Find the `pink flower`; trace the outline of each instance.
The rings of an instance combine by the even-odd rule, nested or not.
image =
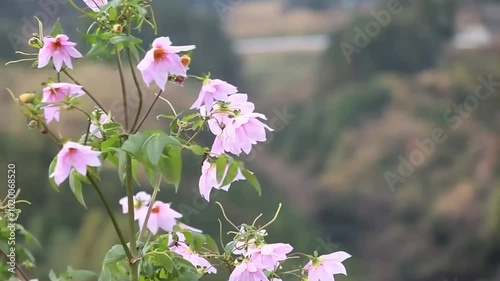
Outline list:
[[[252,261],[256,263],[261,265],[265,269],[273,270],[277,265],[281,261],[286,260],[287,256],[285,256],[293,250],[293,248],[291,245],[282,243],[276,243],[274,244],[268,244],[255,248],[249,249],[247,253]]]
[[[342,262],[352,256],[345,252],[336,252],[331,254],[325,255],[315,258],[307,263],[304,268],[308,274],[308,281],[334,281],[333,274],[342,274],[347,275],[346,270]]]
[[[177,222],[177,219],[182,217],[182,215],[176,211],[170,208],[170,204],[156,201],[153,205],[149,219],[147,223],[147,227],[149,231],[153,234],[157,233],[159,229],[163,229],[165,231],[172,231]],[[142,208],[135,211],[135,214],[139,223],[139,227],[142,229],[147,213],[147,208]]]
[[[110,118],[108,118],[108,115],[104,113],[102,113],[99,118],[99,124],[95,124],[93,123],[91,124],[89,129],[90,135],[93,135],[100,139],[103,137],[101,131],[101,125],[111,122]]]
[[[238,156],[242,151],[247,154],[251,151],[252,145],[266,140],[266,135],[265,130],[273,131],[270,127],[263,123],[259,119],[266,119],[265,115],[258,113],[254,113],[255,105],[248,101],[248,96],[245,94],[233,94],[227,98],[226,102],[222,103],[216,103],[210,112],[204,105],[199,109],[202,116],[210,117],[208,124],[210,129],[216,138],[212,147],[212,152],[216,154],[220,154],[224,152],[230,152]]]
[[[212,153],[216,154],[220,154],[224,152],[229,152],[239,156],[242,151],[249,155],[252,148],[252,146],[258,142],[262,142],[266,140],[266,135],[265,130],[274,131],[269,127],[257,118],[266,119],[266,118],[263,114],[255,113],[249,113],[245,114],[237,115],[231,118],[227,117],[208,120],[208,123],[211,130],[216,136],[212,149]]]
[[[252,261],[248,260],[244,260],[241,264],[237,265],[229,277],[229,281],[269,281],[263,271],[264,268],[261,267],[257,264]]]
[[[210,263],[208,260],[196,253],[191,250],[185,243],[181,242],[177,242],[175,245],[170,248],[171,251],[180,255],[186,260],[188,261],[196,267],[200,267],[205,269],[207,273],[211,274],[215,274],[217,272],[216,268],[212,265]],[[181,234],[176,234],[179,235]]]
[[[66,142],[63,147],[58,154],[55,168],[54,172],[49,176],[54,178],[54,180],[57,185],[60,185],[70,174],[72,167],[80,174],[85,176],[87,171],[87,166],[93,167],[97,167],[101,166],[99,158],[100,152],[96,151],[92,151],[92,149],[90,146],[86,146],[73,142]]]
[[[148,206],[151,199],[151,195],[143,191],[137,193],[134,197],[134,212],[141,210],[145,210],[147,213]],[[119,200],[119,204],[122,206],[122,210],[123,214],[127,214],[128,212],[128,197],[125,197]],[[135,216],[136,221],[137,220],[137,216]]]
[[[74,47],[77,43],[70,42],[68,36],[60,34],[55,37],[56,38],[48,37],[43,38],[44,46],[39,50],[38,61],[38,68],[42,68],[46,66],[49,62],[52,57],[55,68],[58,72],[61,70],[63,61],[67,67],[72,69],[71,57],[76,58],[80,58],[82,57],[81,53],[77,51]]]
[[[203,171],[199,180],[199,187],[200,193],[202,197],[209,201],[211,191],[213,188],[226,191],[228,191],[231,185],[229,184],[225,186],[221,186],[222,182],[217,182],[216,169],[216,163],[210,163],[207,159],[203,163],[201,171]],[[238,173],[234,181],[241,180],[245,179],[239,170]],[[225,177],[229,164],[228,165],[224,174],[223,178]]]
[[[165,90],[165,85],[168,79],[168,74],[186,77],[187,68],[182,64],[181,59],[178,53],[183,51],[187,51],[195,49],[195,45],[185,46],[173,46],[169,38],[170,37],[159,37],[153,41],[153,48],[147,52],[144,59],[139,63],[137,67],[141,72],[144,82],[149,86],[153,80],[163,90]]]
[[[200,92],[198,98],[192,106],[191,109],[196,108],[200,108],[204,104],[209,112],[210,111],[214,102],[214,100],[225,101],[227,100],[229,95],[237,93],[237,88],[234,86],[224,81],[217,79],[213,80],[208,80],[208,82],[204,83]]]
[[[95,12],[99,12],[101,10],[100,8],[108,3],[108,0],[84,0],[85,4],[91,9]]]
[[[49,123],[53,120],[59,121],[60,117],[60,108],[57,104],[63,102],[67,97],[84,95],[84,93],[81,86],[75,84],[63,83],[53,83],[43,89],[43,95],[42,102],[48,104],[44,108],[44,114],[46,122]]]

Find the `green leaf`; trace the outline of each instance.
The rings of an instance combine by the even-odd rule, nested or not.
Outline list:
[[[104,264],[108,265],[116,263],[126,258],[126,254],[122,246],[122,245],[117,244],[119,245],[115,245],[109,250],[104,259]]]
[[[196,155],[202,156],[205,155],[205,149],[202,147],[198,145],[192,145],[188,148]]]
[[[223,179],[227,166],[228,159],[227,158],[225,155],[221,155],[221,156],[217,158],[216,163],[216,179],[218,183],[221,183]]]
[[[129,42],[137,44],[139,44],[143,41],[140,39],[130,35],[119,35],[115,36],[110,39],[110,43],[115,45],[120,43]]]
[[[114,131],[115,132],[119,131],[122,129],[122,125],[118,123],[106,123],[101,125],[103,130],[104,131],[106,135],[112,135]]]
[[[254,174],[249,171],[245,169],[241,171],[243,172],[242,173],[245,178],[256,190],[259,196],[262,194],[261,186],[258,180]]]
[[[180,146],[171,145],[166,147],[166,153],[163,154],[159,162],[158,166],[166,181],[171,184],[175,185],[175,190],[177,191],[180,183],[182,172],[182,159],[181,150]]]
[[[52,174],[54,172],[57,161],[57,157],[55,157],[51,163],[49,167],[49,181],[51,185],[51,186],[55,191],[59,192],[59,188],[55,181],[53,177],[50,177]]]
[[[85,56],[88,57],[92,58],[101,57],[109,57],[107,42],[99,41],[94,44],[92,44],[91,49],[87,52]]]
[[[228,185],[233,182],[236,177],[237,176],[239,171],[240,163],[239,161],[233,160],[230,164],[228,170],[224,179],[221,185],[221,186],[225,186]]]
[[[131,136],[126,140],[122,146],[122,149],[127,152],[136,157],[138,156],[138,155],[141,151],[144,144],[149,137],[150,136],[141,133],[137,133],[137,134]]]
[[[161,157],[167,141],[165,138],[159,137],[162,135],[153,135],[148,140],[146,144],[146,150],[150,163],[154,165],[155,166],[157,166],[159,161]]]
[[[71,172],[70,174],[69,181],[70,187],[73,193],[80,204],[87,208],[83,197],[82,191],[82,187],[81,183],[76,177],[75,172]]]
[[[108,17],[110,21],[114,21],[116,20],[117,12],[116,8],[112,7],[111,6],[108,10]]]
[[[54,24],[51,34],[51,37],[54,37],[58,35],[63,33],[62,26],[61,26],[59,18],[58,18]]]
[[[203,234],[205,237],[206,244],[208,248],[209,249],[217,253],[219,253],[219,250],[217,244],[213,238],[209,235],[207,234]]]
[[[188,115],[183,118],[182,121],[187,122],[195,118],[200,116],[200,114],[198,113],[194,113],[189,115]]]
[[[106,152],[110,151],[110,148],[118,148],[120,143],[119,142],[119,136],[113,136],[101,142],[101,145],[100,150],[104,152]]]
[[[123,183],[126,177],[126,171],[127,157],[127,153],[123,150],[117,150],[118,158],[118,173],[120,181],[123,185]]]
[[[95,279],[96,276],[97,278],[97,274],[91,271],[87,270],[74,270],[74,269],[70,267],[69,266],[67,271],[69,275],[70,279],[75,280],[86,280]]]
[[[202,250],[204,243],[205,245],[205,240],[206,240],[204,235],[200,233],[196,232],[191,232],[193,236],[193,247],[196,252],[200,252]]]
[[[129,44],[128,45],[129,49],[132,55],[135,59],[136,61],[140,61],[138,60],[140,59],[138,50],[135,44],[131,43]]]
[[[53,270],[50,270],[49,275],[48,274],[50,281],[58,281],[58,279],[56,275]]]
[[[154,253],[155,264],[163,268],[168,272],[172,272],[174,268],[174,264],[172,258],[165,252]]]

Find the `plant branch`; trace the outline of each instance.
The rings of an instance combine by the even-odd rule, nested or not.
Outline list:
[[[139,119],[140,114],[142,110],[143,100],[143,95],[141,87],[135,71],[134,67],[132,63],[132,57],[130,49],[128,49],[127,52],[129,63],[130,69],[133,79],[134,83],[136,86],[138,92],[139,102],[137,111],[131,129],[131,131],[133,131]]]
[[[139,264],[137,258],[136,229],[135,231],[134,204],[134,199],[132,181],[133,181],[132,174],[132,168],[131,157],[127,153],[126,160],[126,182],[125,182],[128,201],[128,219],[130,235],[130,249],[131,257],[129,257],[129,261],[131,270],[131,274],[130,276],[132,281],[138,280],[138,266]]]
[[[137,126],[134,130],[133,133],[137,133],[140,128],[143,124],[150,113],[152,109],[160,97],[160,96],[162,92],[160,89],[160,92],[157,94],[155,99],[150,106],[141,120]]]
[[[30,280],[26,275],[22,269],[19,265],[20,264],[15,263],[15,269],[16,269],[15,273],[20,280],[23,281],[28,281]],[[9,263],[9,258],[5,252],[3,252],[0,248],[0,252],[3,257],[7,263],[8,261]]]
[[[126,89],[125,80],[123,72],[123,67],[120,54],[117,48],[116,50],[118,67],[120,78],[120,80],[122,91],[123,106],[125,119],[125,127],[127,131],[129,127],[128,112],[128,106]]]
[[[114,216],[109,203],[102,192],[100,188],[96,182],[91,176],[87,176],[87,177],[98,194],[101,200],[105,206],[108,215],[112,221],[113,225],[118,236],[121,244],[126,254],[129,259],[133,259],[133,257],[125,241],[124,237]]]
[[[154,190],[150,200],[148,210],[143,224],[138,237],[138,240],[141,241],[142,239],[143,234],[149,220],[152,209],[158,193],[162,178],[162,177],[161,173],[154,187]]]
[[[81,89],[87,94],[85,95],[89,96],[100,109],[105,112],[108,112],[92,94],[84,87]],[[82,84],[80,83],[71,75],[69,73],[66,69],[62,69],[62,72],[71,80],[76,84],[82,86]]]

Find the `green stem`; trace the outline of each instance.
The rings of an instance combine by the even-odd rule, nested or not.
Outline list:
[[[108,215],[112,221],[113,225],[118,236],[121,244],[127,256],[130,260],[134,258],[133,257],[126,243],[123,235],[120,229],[112,211],[109,203],[102,192],[100,188],[96,182],[91,176],[87,176],[87,177],[98,194],[101,200],[105,206]]]
[[[123,68],[120,54],[117,48],[116,50],[118,67],[120,78],[120,80],[122,91],[123,106],[125,119],[125,127],[127,131],[129,127],[127,98],[126,88],[124,75],[123,72]]]
[[[138,93],[139,100],[138,107],[131,129],[133,132],[135,127],[136,126],[139,119],[140,114],[141,114],[143,102],[143,95],[138,78],[137,77],[134,67],[132,63],[132,58],[130,49],[127,50],[127,51],[130,68],[134,83],[137,89]]]
[[[130,249],[131,257],[129,257],[129,261],[131,269],[131,280],[134,281],[138,280],[138,267],[139,263],[137,259],[136,260],[137,255],[136,234],[135,226],[134,209],[134,200],[133,189],[132,180],[133,182],[132,175],[132,169],[131,158],[127,153],[126,170],[126,189],[128,201],[128,219],[130,234]]]
[[[142,239],[143,234],[149,220],[152,209],[158,193],[162,178],[162,175],[160,175],[154,187],[154,190],[152,196],[150,200],[148,210],[145,219],[138,237],[138,240],[141,241]]]

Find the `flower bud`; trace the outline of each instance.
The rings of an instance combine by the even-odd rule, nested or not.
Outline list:
[[[35,97],[36,96],[32,93],[25,93],[21,95],[20,94],[19,98],[18,98],[20,102],[24,104],[28,104],[32,103]]]
[[[183,55],[180,59],[181,59],[181,62],[184,67],[188,67],[189,66],[191,62],[191,58],[187,55]]]
[[[113,24],[113,32],[118,33],[122,33],[123,29],[123,26],[119,24],[115,24],[114,26]]]
[[[43,45],[41,41],[38,37],[31,37],[28,41],[28,45],[35,48],[41,48],[42,44]]]

